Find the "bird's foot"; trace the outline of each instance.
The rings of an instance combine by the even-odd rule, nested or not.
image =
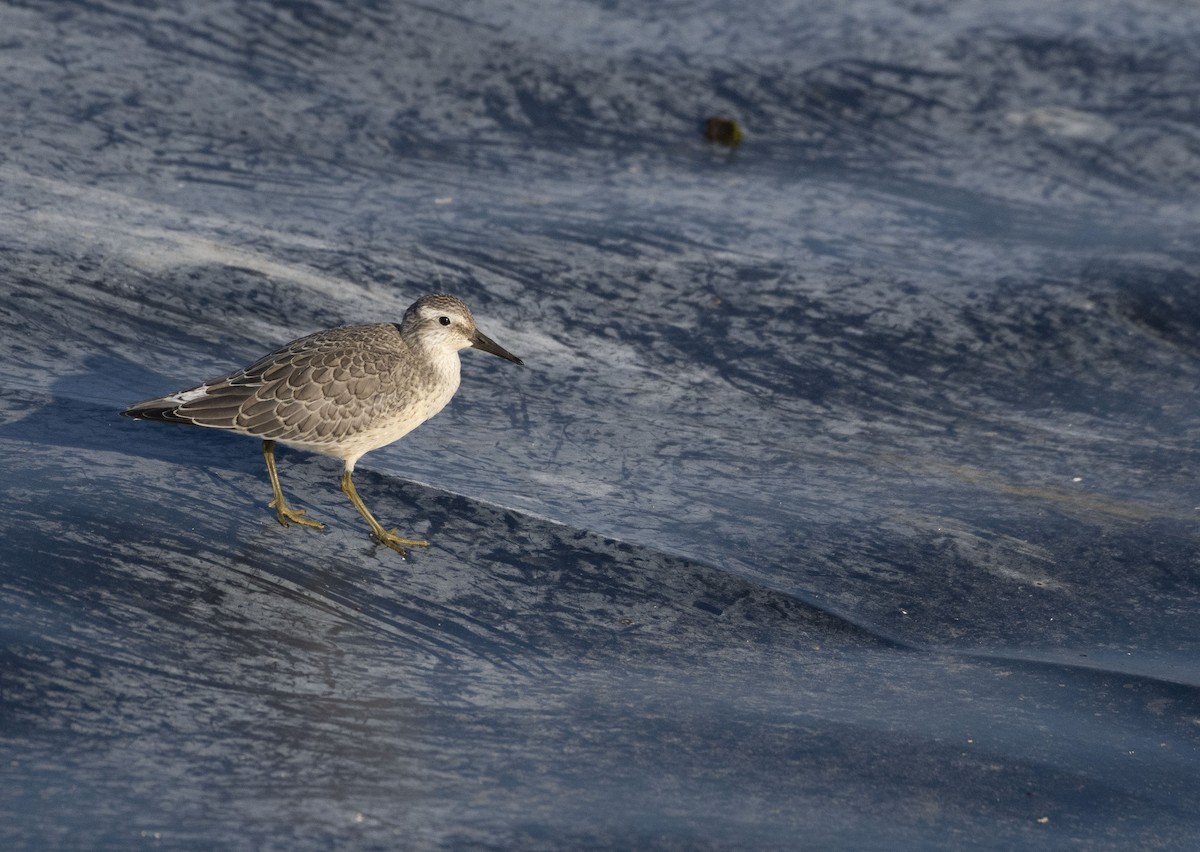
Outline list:
[[[403,556],[407,556],[407,549],[413,547],[429,547],[430,543],[425,540],[405,538],[397,535],[397,529],[387,530],[380,529],[373,532],[373,537],[382,544],[398,552]]]
[[[268,505],[276,510],[277,519],[282,526],[287,527],[293,522],[304,526],[318,529],[322,529],[325,525],[321,522],[304,517],[307,511],[301,509],[293,509],[284,504],[279,504],[273,499]]]

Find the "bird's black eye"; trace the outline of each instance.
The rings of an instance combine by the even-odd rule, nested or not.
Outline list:
[[[440,316],[439,319],[440,324],[444,326],[450,326],[451,322],[450,318],[446,316]]]

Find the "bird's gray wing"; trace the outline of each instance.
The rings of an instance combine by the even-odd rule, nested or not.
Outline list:
[[[385,416],[395,400],[394,368],[404,344],[392,325],[338,328],[299,339],[242,369],[181,392],[132,407],[129,414],[229,430],[266,439],[305,444],[331,444]],[[150,404],[159,402],[159,411],[151,412]]]

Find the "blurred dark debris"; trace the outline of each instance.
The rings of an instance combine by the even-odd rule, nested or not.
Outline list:
[[[704,129],[705,139],[712,143],[730,147],[734,147],[740,144],[744,137],[742,126],[734,119],[720,116],[710,116],[705,120]]]

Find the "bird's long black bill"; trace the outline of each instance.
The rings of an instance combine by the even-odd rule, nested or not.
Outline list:
[[[485,351],[520,365],[524,363],[521,359],[506,350],[481,332],[476,331],[471,341],[472,347]]]

